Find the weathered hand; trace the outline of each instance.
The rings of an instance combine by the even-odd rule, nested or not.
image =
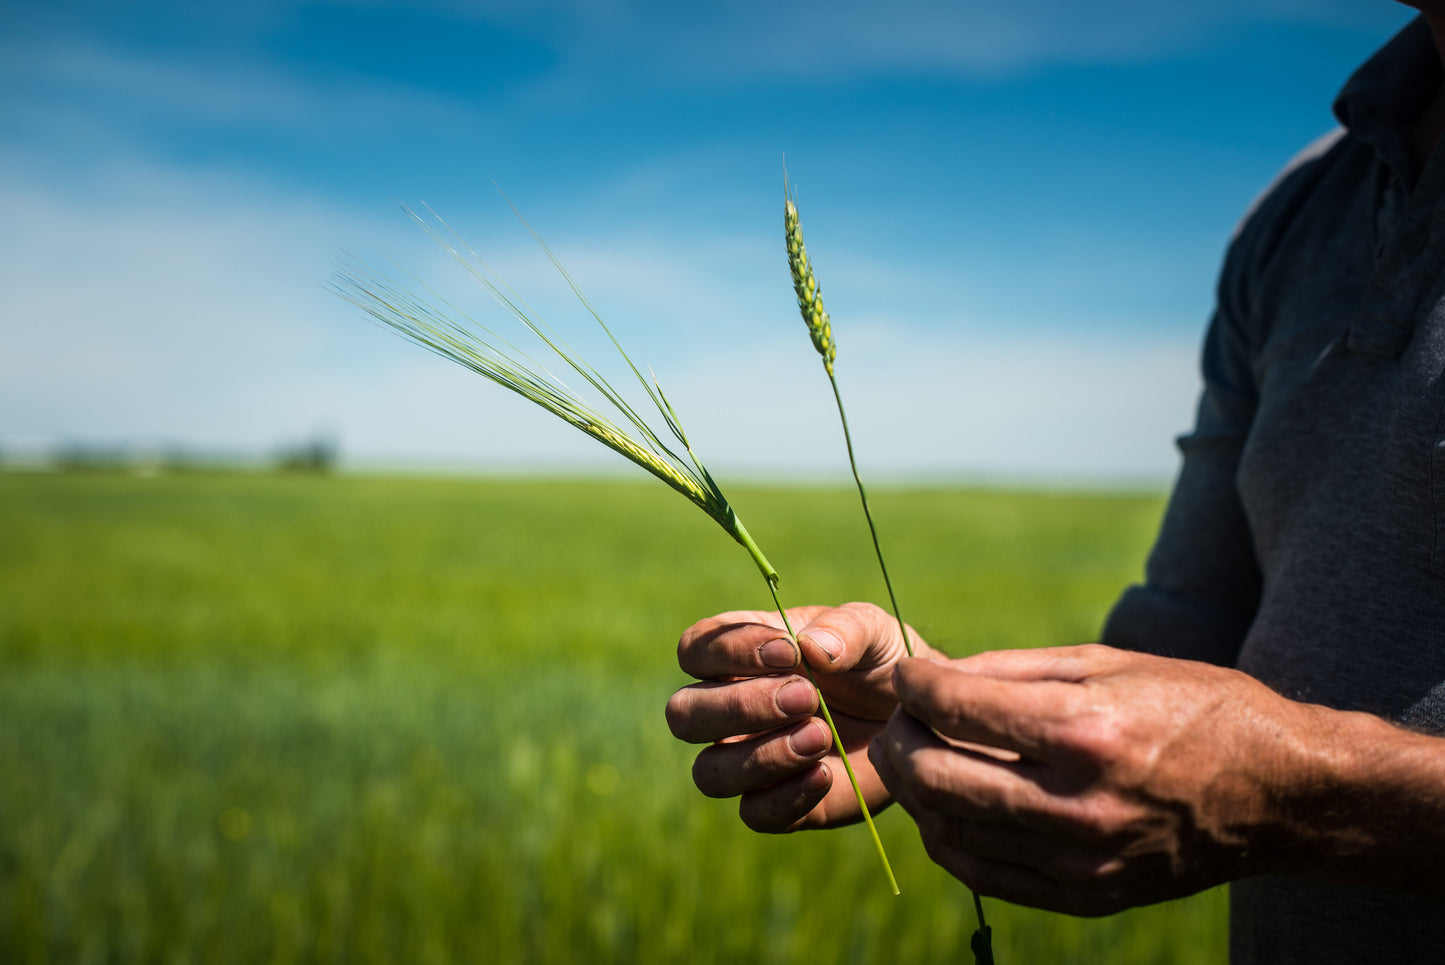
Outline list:
[[[681,669],[703,682],[678,690],[667,703],[667,720],[674,735],[687,742],[711,744],[696,756],[693,779],[703,793],[715,797],[740,796],[740,816],[751,829],[768,832],[835,826],[862,819],[826,724],[818,712],[818,695],[799,660],[799,647],[823,691],[871,810],[887,805],[887,794],[862,751],[895,709],[892,668],[906,653],[894,618],[871,604],[852,603],[836,608],[816,606],[791,609],[788,617],[798,635],[798,646],[786,636],[776,611],[733,611],[701,621],[684,632],[677,647]],[[937,656],[913,633],[915,652]]]
[[[1096,915],[1179,896],[1255,871],[1280,858],[1278,847],[1295,838],[1281,792],[1309,785],[1308,754],[1300,754],[1299,736],[1318,728],[1317,707],[1288,701],[1245,674],[1216,666],[1092,646],[994,652],[954,661],[904,660],[894,674],[901,707],[869,749],[874,768],[895,799],[914,817],[931,858],[981,893],[1018,903],[1080,915]]]

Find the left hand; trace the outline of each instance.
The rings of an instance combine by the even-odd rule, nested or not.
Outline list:
[[[1242,875],[1266,871],[1271,847],[1287,834],[1288,815],[1280,812],[1280,784],[1304,779],[1297,750],[1301,736],[1317,726],[1315,707],[1287,700],[1244,673],[1212,665],[1091,646],[994,652],[954,661],[903,660],[894,671],[900,709],[870,746],[870,758],[888,790],[916,821],[930,857],[977,891],[1013,902],[1078,915],[1100,915],[1195,892]]]
[[[812,606],[789,609],[790,624],[797,629],[797,644],[787,637],[777,611],[731,611],[697,622],[683,633],[678,644],[679,666],[700,682],[674,692],[667,705],[668,725],[678,739],[708,745],[696,757],[692,773],[699,790],[712,797],[740,796],[740,817],[753,830],[772,833],[838,826],[863,819],[829,730],[819,715],[819,692],[825,695],[868,805],[875,812],[890,802],[862,751],[883,727],[897,705],[893,692],[893,665],[907,653],[896,619],[872,604],[850,603],[837,607]],[[915,653],[941,657],[909,628]],[[804,659],[813,670],[810,680],[800,675]]]

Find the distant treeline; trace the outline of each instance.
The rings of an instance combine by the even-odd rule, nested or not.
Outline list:
[[[0,471],[87,472],[145,474],[192,472],[270,471],[327,474],[336,470],[339,458],[339,445],[330,435],[318,435],[304,441],[279,445],[269,453],[259,455],[173,444],[66,440],[46,445],[21,445],[0,443]]]

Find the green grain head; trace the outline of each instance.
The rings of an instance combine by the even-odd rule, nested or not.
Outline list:
[[[836,350],[828,314],[821,298],[821,293],[806,250],[797,210],[789,197],[785,202],[785,231],[789,265],[799,309],[815,347],[823,359],[828,374],[832,377]]]
[[[573,424],[588,434],[649,472],[700,507],[726,528],[730,509],[720,493],[709,492],[696,480],[613,426],[599,420],[583,420]]]

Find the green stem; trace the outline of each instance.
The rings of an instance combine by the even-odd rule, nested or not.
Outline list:
[[[810,666],[804,660],[804,667],[819,696],[819,706],[841,759],[864,818],[881,860],[894,896],[900,894],[900,890],[860,786],[833,718]],[[738,542],[745,547],[764,576],[785,629],[789,636],[796,641],[796,637],[776,591],[778,575],[749,534],[739,518],[733,516],[734,534]]]
[[[732,513],[731,518],[732,526],[730,531],[734,537],[748,552],[771,588],[776,586],[779,578],[777,573],[748,532],[741,519]]]
[[[894,896],[900,895],[900,890],[855,773],[850,763],[848,755],[821,690],[818,686],[812,669],[804,660],[804,666],[808,676],[818,693],[820,709],[831,733],[834,745],[837,749],[886,874]],[[786,612],[778,598],[774,581],[769,581],[769,587],[786,632],[796,641],[796,636],[786,616]]]
[[[886,566],[863,483],[857,467],[843,403],[836,379],[830,369],[828,373],[835,398],[844,434],[850,465],[882,574],[895,618],[907,652],[910,657],[914,655],[912,644],[901,614]]]
[[[826,366],[835,398],[845,439],[850,465],[893,611],[909,657],[914,655],[911,642],[897,602],[881,548],[863,483],[857,467],[844,407],[836,379],[830,366]],[[991,931],[987,925],[980,896],[970,888],[979,926],[971,941],[971,946],[977,965],[992,965]],[[847,768],[846,756],[844,762]]]

